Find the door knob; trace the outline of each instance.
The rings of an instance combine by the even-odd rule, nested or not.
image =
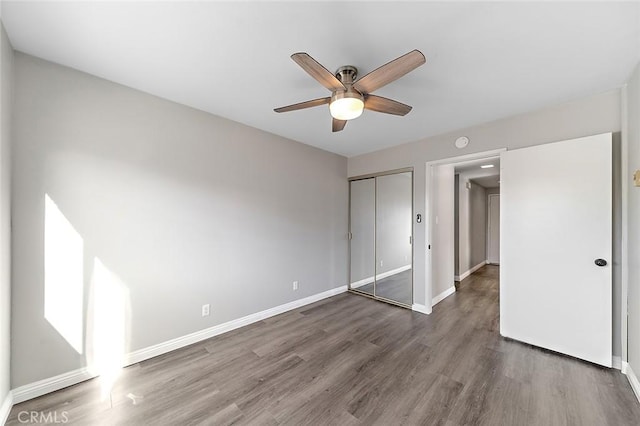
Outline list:
[[[603,259],[596,259],[594,263],[598,266],[601,267],[603,267],[607,265],[607,261]]]

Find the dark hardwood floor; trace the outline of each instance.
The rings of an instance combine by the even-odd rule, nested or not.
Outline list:
[[[20,411],[57,412],[59,417],[65,412],[70,424],[95,425],[185,425],[197,424],[306,425],[528,425],[640,425],[640,407],[625,377],[618,372],[500,338],[498,331],[498,267],[487,266],[462,282],[458,292],[438,304],[430,317],[352,294],[343,294],[126,368],[106,401],[99,399],[99,378],[14,406],[8,424],[19,424],[17,417]]]

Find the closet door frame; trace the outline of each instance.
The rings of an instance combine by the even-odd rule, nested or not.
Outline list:
[[[367,297],[376,300],[395,305],[412,310],[412,304],[406,304],[401,302],[379,296],[376,294],[377,258],[377,178],[379,177],[404,173],[411,173],[411,277],[410,291],[412,303],[414,302],[414,244],[415,246],[414,229],[414,167],[408,167],[363,175],[356,176],[348,178],[349,185],[348,238],[348,257],[347,286],[348,292]],[[373,270],[374,295],[351,288],[351,261],[352,243],[351,202],[352,198],[351,189],[351,182],[361,180],[374,178],[374,249]]]

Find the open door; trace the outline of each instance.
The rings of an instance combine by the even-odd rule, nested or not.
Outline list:
[[[612,134],[599,135],[505,152],[501,154],[501,218],[500,329],[503,336],[535,345],[609,367],[612,365],[612,274],[611,270],[612,240]]]

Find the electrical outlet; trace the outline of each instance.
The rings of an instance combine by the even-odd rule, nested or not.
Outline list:
[[[380,260],[380,267],[383,267],[383,260]]]
[[[299,282],[297,281],[293,281],[293,289],[294,291],[298,290]]]
[[[205,316],[209,316],[210,312],[210,306],[209,304],[205,304],[203,305],[202,306],[202,316],[205,317]]]

